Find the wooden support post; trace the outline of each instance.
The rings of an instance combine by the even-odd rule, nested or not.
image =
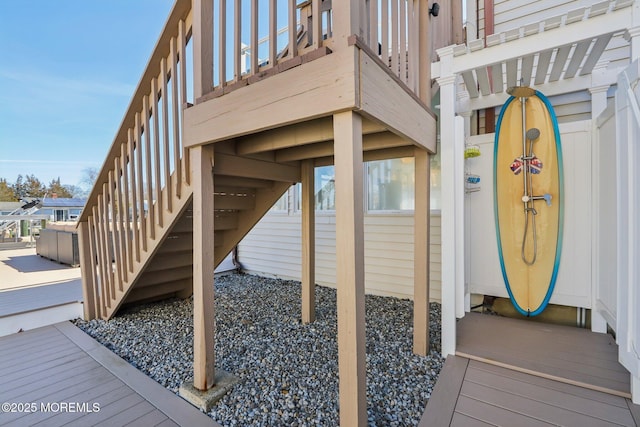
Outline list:
[[[79,254],[80,258],[82,284],[83,300],[84,320],[91,320],[96,318],[96,302],[94,296],[94,290],[95,284],[93,280],[94,275],[91,269],[95,269],[95,261],[91,255],[89,239],[90,239],[88,222],[80,222],[78,229],[78,236],[80,252]]]
[[[201,390],[206,390],[214,386],[215,370],[214,343],[215,331],[214,306],[214,194],[214,182],[212,169],[214,157],[213,145],[193,147],[190,151],[192,168],[191,173],[193,189],[193,304],[194,326],[194,387]]]
[[[430,173],[429,154],[425,149],[415,148],[415,190],[414,225],[414,289],[413,350],[415,354],[426,356],[429,351],[429,243],[430,223],[429,219],[430,213],[429,205],[430,199]]]
[[[315,321],[315,204],[314,163],[313,159],[303,161],[301,174],[302,184],[302,198],[301,202],[302,222],[302,323],[309,323]]]
[[[336,227],[339,231],[336,236],[336,267],[339,377],[340,421],[341,426],[367,426],[366,391],[365,335],[364,261],[363,191],[362,130],[362,118],[351,111],[334,114],[334,137],[336,196]]]

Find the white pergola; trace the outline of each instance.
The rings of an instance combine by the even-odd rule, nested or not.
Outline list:
[[[607,90],[616,83],[617,75],[631,62],[640,57],[640,2],[632,0],[606,0],[594,5],[573,10],[561,15],[495,34],[483,39],[474,40],[465,45],[453,45],[437,50],[440,60],[432,65],[432,75],[440,87],[440,108],[442,191],[441,247],[442,255],[442,355],[456,354],[456,318],[461,318],[469,308],[469,294],[465,279],[464,174],[464,144],[470,133],[470,119],[473,111],[499,106],[508,99],[507,88],[518,85],[532,86],[549,96],[587,90],[591,93],[591,114],[594,119],[607,107]],[[630,61],[617,65],[602,60],[602,56],[612,40],[620,40],[620,35],[630,44]],[[607,322],[593,310],[593,330],[605,332]]]

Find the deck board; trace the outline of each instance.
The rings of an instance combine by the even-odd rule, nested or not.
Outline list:
[[[617,361],[617,347],[611,336],[593,333],[582,329],[544,324],[471,313],[458,322],[458,356],[448,356],[421,420],[420,427],[462,426],[547,426],[552,425],[575,426],[637,426],[640,415],[640,407],[623,396],[629,393],[629,374]],[[575,366],[566,366],[567,362],[573,360]],[[613,384],[617,389],[608,389]],[[465,357],[468,352],[472,359]]]
[[[472,313],[468,314],[458,322],[458,341],[457,354],[469,358],[520,370],[526,373],[535,373],[554,379],[603,391],[612,392],[624,397],[630,397],[630,386],[629,373],[618,363],[617,346],[608,334],[598,334],[582,329]]]
[[[213,420],[134,368],[68,322],[58,324],[0,338],[1,361],[11,364],[7,368],[3,363],[0,373],[0,402],[34,402],[38,405],[63,402],[99,403],[99,411],[91,412],[37,411],[33,413],[0,413],[0,426],[14,426],[35,425],[51,427],[66,425],[72,426],[103,425],[138,425],[143,426],[160,425],[219,426]]]
[[[0,318],[12,315],[38,310],[44,308],[79,302],[82,302],[82,291],[80,279],[74,279],[66,282],[44,286],[39,286],[2,291],[0,301]]]

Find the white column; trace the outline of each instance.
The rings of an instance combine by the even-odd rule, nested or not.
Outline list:
[[[592,264],[592,286],[591,325],[592,332],[607,333],[607,323],[604,317],[597,311],[598,281],[598,265],[601,255],[598,248],[596,215],[593,216],[594,223],[592,229],[592,241],[594,245],[592,252],[593,259]],[[607,106],[607,92],[610,86],[608,84],[596,87],[590,88],[591,98],[592,124]],[[592,189],[594,202],[593,203],[594,212],[597,212],[598,200],[598,180],[600,175],[598,172],[598,161],[600,148],[597,141],[592,141]]]
[[[455,75],[446,75],[438,80],[440,87],[440,119],[441,141],[441,172],[442,194],[441,219],[441,287],[442,310],[441,329],[442,350],[443,357],[456,352],[456,282],[457,276],[456,255],[456,181],[457,177],[456,168],[455,127]],[[441,53],[442,49],[437,51],[442,59],[441,64],[446,60]]]

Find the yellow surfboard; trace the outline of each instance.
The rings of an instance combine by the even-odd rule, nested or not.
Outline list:
[[[494,209],[500,262],[502,273],[508,293],[515,308],[524,316],[535,316],[543,311],[550,299],[557,279],[562,243],[563,213],[563,174],[561,144],[557,120],[551,104],[544,95],[529,88],[515,88],[510,91],[512,95],[502,107],[497,124],[494,151]]]

